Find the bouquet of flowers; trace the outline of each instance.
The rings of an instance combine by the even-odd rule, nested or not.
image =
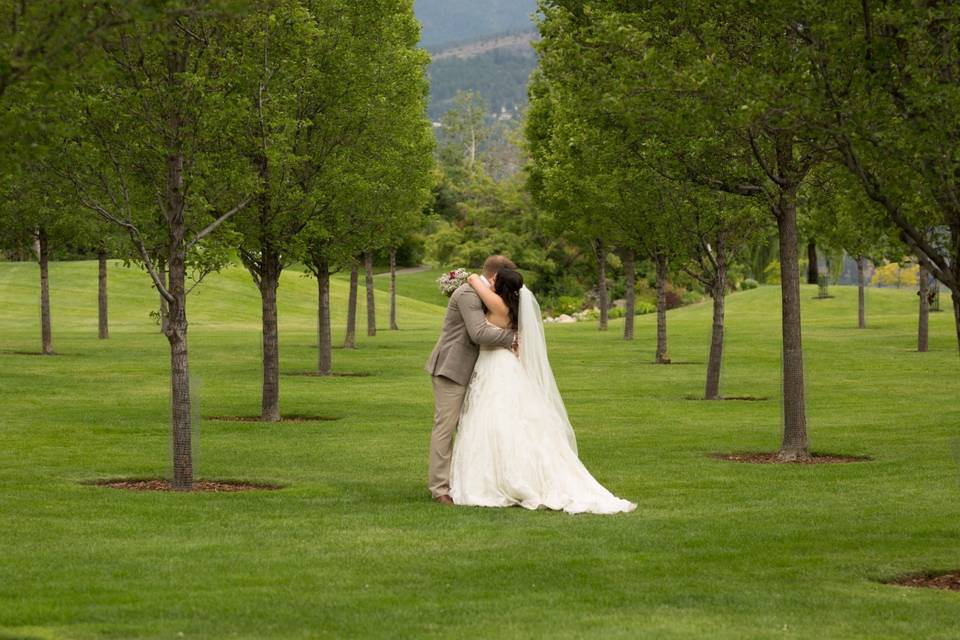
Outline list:
[[[467,282],[470,272],[463,268],[458,268],[442,275],[437,281],[440,290],[445,296],[449,297],[461,286]]]

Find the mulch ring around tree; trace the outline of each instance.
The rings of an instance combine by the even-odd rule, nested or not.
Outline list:
[[[6,355],[29,356],[37,356],[50,357],[62,355],[58,352],[55,352],[46,354],[41,352],[35,351],[24,351],[6,350],[2,350],[0,354]]]
[[[802,465],[825,464],[844,464],[864,462],[872,460],[869,456],[858,456],[818,453],[814,453],[808,458],[787,461],[779,459],[778,453],[754,452],[745,452],[743,453],[713,453],[708,456],[716,459],[740,463],[757,464],[797,464]]]
[[[740,396],[721,396],[721,397],[711,401],[733,401],[756,402],[768,401],[770,397]],[[689,400],[709,402],[708,400],[701,396],[688,395],[683,398]]]
[[[960,571],[954,571],[952,572],[925,572],[917,574],[902,576],[886,581],[885,584],[908,587],[923,588],[930,588],[960,592]]]
[[[169,480],[162,479],[116,479],[112,480],[100,480],[82,483],[97,486],[131,491],[148,492],[171,492],[178,491]],[[195,480],[190,491],[196,493],[202,492],[229,493],[257,491],[269,491],[282,489],[281,485],[232,481]]]
[[[234,422],[252,424],[299,424],[321,422],[332,422],[340,419],[336,417],[304,415],[291,415],[283,415],[279,421],[270,421],[264,420],[259,416],[206,416],[202,419],[209,421]]]
[[[688,361],[678,361],[672,360],[665,362],[660,362],[650,361],[638,363],[642,365],[659,366],[683,366],[704,365],[704,362]]]
[[[365,377],[372,377],[374,374],[367,372],[335,372],[328,374],[321,374],[314,371],[309,372],[305,372],[288,374],[287,375],[322,378],[327,377],[346,377],[350,378]]]

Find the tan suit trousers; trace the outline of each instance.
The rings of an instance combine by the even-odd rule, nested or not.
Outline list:
[[[428,486],[433,498],[450,494],[450,471],[454,436],[458,427],[461,409],[468,388],[442,376],[432,376],[435,401],[435,412],[430,449]]]

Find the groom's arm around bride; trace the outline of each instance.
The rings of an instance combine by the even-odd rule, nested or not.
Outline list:
[[[469,284],[462,286],[452,294],[448,306],[441,335],[426,365],[426,370],[432,377],[435,400],[435,412],[430,451],[429,488],[434,499],[443,502],[449,502],[449,475],[453,438],[456,431],[466,390],[479,354],[479,346],[495,346],[510,348],[514,340],[514,332],[487,323],[481,299]],[[502,256],[493,256],[484,263],[484,276],[491,282],[501,267],[516,268],[510,260]]]

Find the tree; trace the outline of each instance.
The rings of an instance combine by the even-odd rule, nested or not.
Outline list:
[[[67,203],[57,193],[57,189],[47,189],[26,180],[26,176],[21,174],[3,186],[6,193],[0,194],[0,243],[9,248],[18,246],[31,247],[39,268],[40,300],[41,354],[47,356],[54,355],[49,268],[52,246],[76,234],[77,222],[75,217],[64,213]]]
[[[65,97],[61,113],[74,114],[61,128],[64,159],[54,169],[71,182],[81,203],[88,211],[122,228],[170,312],[164,331],[170,346],[172,411],[173,483],[176,490],[191,490],[193,479],[191,405],[187,340],[187,298],[191,273],[197,281],[227,261],[226,246],[215,242],[218,228],[248,204],[256,187],[246,176],[233,148],[223,142],[236,138],[239,116],[246,108],[243,97],[233,93],[223,36],[237,16],[224,8],[173,0],[143,11],[111,7],[115,21],[124,25],[111,31],[104,43],[104,55],[77,77],[76,89]],[[163,276],[157,265],[161,259],[167,271]]]
[[[766,227],[762,208],[755,203],[727,195],[702,190],[689,195],[692,205],[680,209],[683,214],[677,221],[677,227],[683,236],[682,245],[688,248],[683,270],[703,286],[714,302],[709,353],[704,396],[705,400],[719,400],[725,328],[725,298],[732,285],[730,274],[735,258],[755,238],[763,233]]]
[[[575,103],[562,93],[564,87],[556,85],[546,73],[534,75],[531,81],[531,106],[526,127],[527,142],[532,161],[528,166],[528,187],[537,203],[551,215],[550,226],[574,244],[584,247],[594,259],[599,313],[599,331],[608,331],[609,297],[608,293],[607,266],[612,244],[616,243],[617,235],[614,211],[619,204],[611,178],[597,167],[604,163],[597,160],[596,130],[579,117]]]
[[[955,25],[960,24],[960,6],[955,3],[899,3],[882,0],[866,0],[856,4],[823,5],[821,21],[804,36],[806,56],[820,96],[838,158],[862,187],[865,194],[882,208],[904,242],[931,275],[951,290],[958,344],[960,349],[960,205],[960,97],[959,91],[960,36]],[[943,241],[937,244],[928,234],[928,229],[937,229]]]
[[[235,218],[233,225],[242,235],[237,249],[260,292],[263,322],[263,384],[261,420],[280,421],[277,291],[282,271],[303,253],[301,234],[312,218],[327,215],[337,179],[336,172],[343,169],[346,156],[369,131],[366,117],[375,87],[371,57],[383,35],[384,15],[370,13],[369,8],[342,2],[309,3],[298,0],[264,0],[244,21],[235,37],[233,57],[237,60],[249,109],[245,118],[242,150],[261,189],[249,211]],[[306,250],[309,268],[318,278],[319,300],[328,299],[330,266],[323,240],[314,238],[315,244]]]
[[[116,24],[120,16],[109,11],[107,2],[100,0],[60,0],[54,3],[37,0],[3,0],[0,4],[0,100],[5,99],[9,90],[19,85],[32,82],[47,83],[56,72],[78,67],[90,49],[96,45],[96,37]]]
[[[859,187],[842,168],[835,165],[825,165],[818,170],[802,194],[803,201],[807,210],[803,226],[822,240],[822,246],[845,252],[856,261],[858,278],[858,328],[866,328],[866,289],[865,267],[868,260],[876,264],[886,258],[902,253],[902,246],[896,239],[889,223],[879,207],[863,195]]]
[[[307,267],[318,279],[320,304],[318,312],[319,374],[331,374],[332,347],[330,343],[329,276],[336,268],[350,266],[351,276],[346,347],[354,347],[358,271],[355,256],[368,253],[368,301],[372,294],[372,252],[389,238],[388,222],[408,207],[419,211],[428,194],[431,164],[432,130],[424,117],[426,90],[425,71],[428,60],[425,53],[417,50],[418,30],[410,1],[359,7],[345,2],[354,25],[340,41],[348,44],[351,37],[358,39],[343,56],[353,64],[349,71],[331,75],[330,82],[344,82],[338,91],[327,91],[317,96],[319,107],[309,134],[315,137],[302,186],[316,205],[301,240]],[[329,149],[336,151],[327,158],[319,152]],[[344,100],[340,93],[347,93],[355,103]],[[375,330],[375,319],[369,327]]]
[[[488,105],[481,95],[473,91],[464,92],[460,91],[454,96],[451,107],[442,117],[442,143],[439,149],[441,160],[448,168],[455,167],[464,174],[471,175],[478,166],[478,158],[481,148],[492,133],[486,123]]]
[[[593,104],[627,142],[645,149],[649,163],[666,176],[763,202],[778,225],[782,289],[784,430],[779,456],[785,462],[809,457],[806,419],[800,309],[799,237],[797,227],[797,197],[812,168],[825,159],[820,130],[807,116],[818,113],[807,105],[816,99],[808,83],[809,69],[799,57],[804,38],[793,18],[793,7],[775,3],[751,6],[748,12],[736,1],[663,6],[647,2],[628,4],[613,0],[592,3],[589,8],[569,0],[543,0],[541,56],[557,56],[558,81],[582,92],[581,104]]]

